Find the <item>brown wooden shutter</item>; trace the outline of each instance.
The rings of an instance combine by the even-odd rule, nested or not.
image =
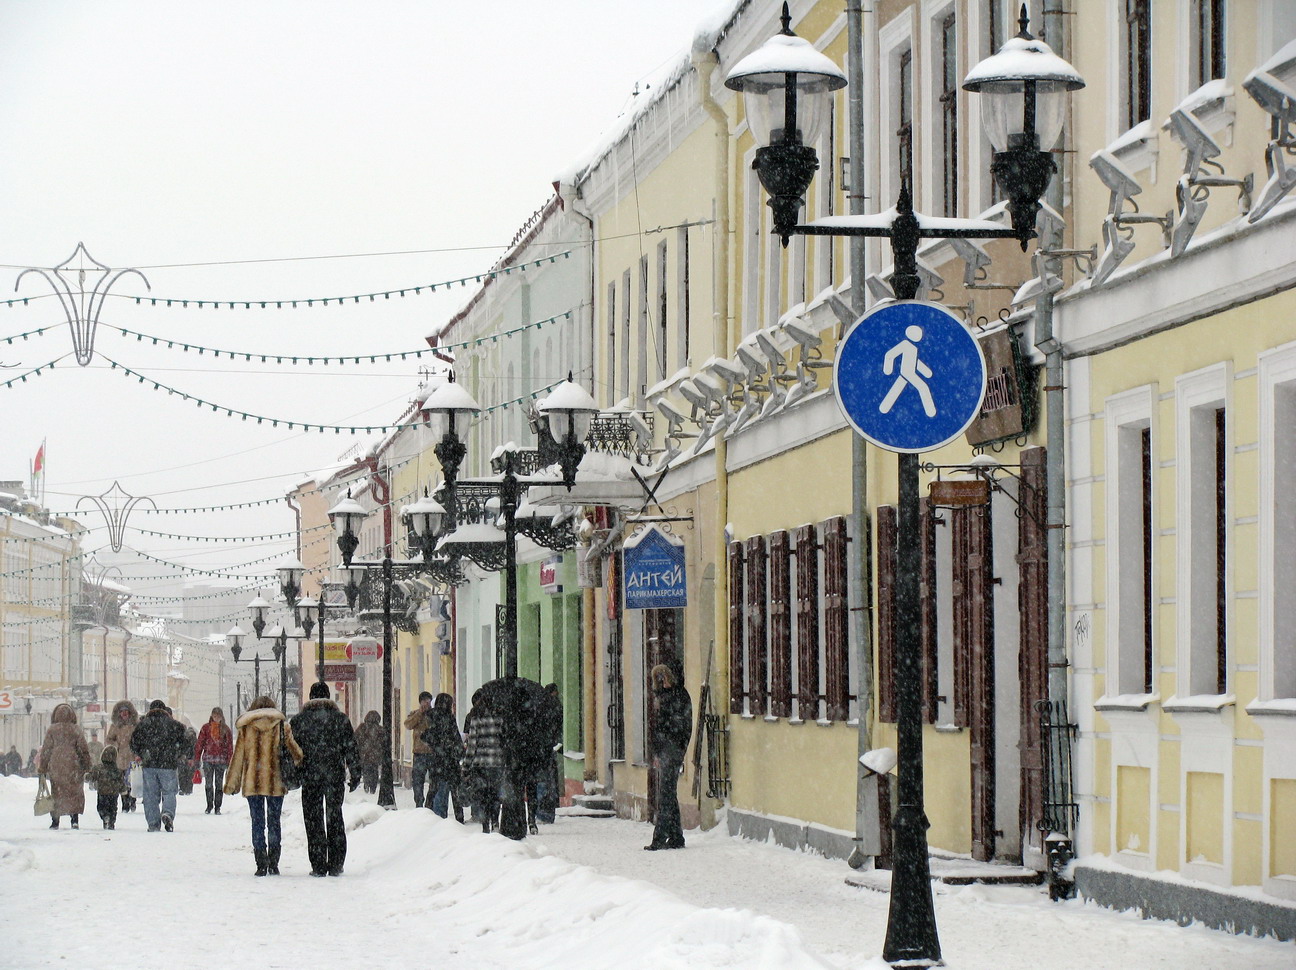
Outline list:
[[[969,745],[970,751],[972,814],[972,855],[979,861],[992,861],[995,855],[995,680],[993,616],[993,565],[990,509],[986,507],[969,509],[968,579],[970,717]]]
[[[819,622],[819,551],[814,525],[802,525],[795,532],[797,568],[797,681],[798,717],[805,720],[817,720],[820,713],[820,645]]]
[[[876,520],[877,562],[877,664],[876,668],[878,721],[896,722],[894,685],[895,673],[895,582],[897,563],[897,510],[895,506],[882,506],[877,509]]]
[[[762,716],[766,714],[768,663],[767,617],[768,613],[767,580],[767,549],[765,536],[754,536],[745,541],[745,553],[747,588],[746,601],[747,651],[749,668],[748,689],[749,702],[747,710],[751,715]]]
[[[966,728],[969,723],[969,674],[970,644],[968,556],[970,509],[962,508],[950,511],[951,531],[951,611],[952,616],[953,694],[954,724]]]
[[[1048,698],[1047,642],[1048,636],[1047,519],[1046,450],[1040,446],[1021,452],[1021,483],[1019,497],[1023,514],[1018,518],[1019,618],[1019,664],[1021,684],[1020,710],[1021,714],[1020,755],[1022,792],[1020,821],[1022,830],[1038,839],[1038,825],[1044,816],[1045,780],[1039,704]]]
[[[743,712],[746,693],[744,655],[745,649],[744,600],[744,567],[742,542],[732,541],[728,545],[729,581],[729,711],[737,715]]]
[[[848,535],[846,518],[839,516],[821,522],[824,549],[825,579],[824,600],[826,715],[827,720],[846,720],[849,716],[850,687],[849,678]]]
[[[927,497],[922,497],[919,502],[920,552],[920,575],[919,596],[920,618],[920,647],[922,662],[922,716],[925,723],[936,723],[938,712],[937,596],[936,558],[935,553],[936,511]]]
[[[790,564],[791,552],[788,533],[782,530],[769,535],[769,595],[770,613],[769,646],[770,670],[770,714],[775,717],[791,717],[791,604]]]

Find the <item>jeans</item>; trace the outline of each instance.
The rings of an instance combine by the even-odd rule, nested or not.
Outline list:
[[[433,758],[430,753],[414,753],[412,757],[411,782],[416,807],[424,807],[424,793],[425,779],[432,772]]]
[[[453,776],[438,774],[429,774],[427,807],[441,818],[447,818],[451,799],[453,796],[455,817],[458,822],[463,822],[463,812],[459,780],[457,776]]]
[[[175,817],[178,782],[175,768],[154,768],[144,767],[143,772],[143,806],[147,824],[149,829],[157,829],[161,824],[161,814]]]
[[[219,763],[203,762],[204,787],[208,810],[215,808],[218,812],[222,806],[223,792],[223,780],[227,765]]]
[[[343,780],[305,781],[301,790],[302,813],[308,841],[308,857],[313,872],[342,871],[347,851],[347,839],[342,810],[345,788]]]
[[[280,821],[283,802],[283,796],[246,796],[252,827],[252,838],[254,850],[264,852],[268,848],[278,848],[281,843]]]
[[[562,793],[563,784],[559,766],[560,755],[554,754],[537,775],[536,783],[537,797],[537,809],[534,816],[538,822],[553,824],[556,820],[556,812]]]

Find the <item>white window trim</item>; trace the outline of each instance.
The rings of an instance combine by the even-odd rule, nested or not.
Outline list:
[[[1108,0],[1108,76],[1111,80],[1107,107],[1108,111],[1107,126],[1110,144],[1106,147],[1131,174],[1148,173],[1150,185],[1156,182],[1156,162],[1159,149],[1157,128],[1151,121],[1156,117],[1155,92],[1156,65],[1154,38],[1152,44],[1152,60],[1150,76],[1154,79],[1153,101],[1149,117],[1126,130],[1123,122],[1124,44],[1124,0]]]
[[[913,49],[913,10],[906,10],[882,28],[878,39],[882,86],[879,109],[879,117],[883,148],[879,159],[881,198],[878,204],[889,206],[897,198],[900,187],[900,174],[895,167],[895,131],[898,124],[896,105],[899,89],[899,59],[906,49]],[[913,62],[914,80],[919,78],[916,49]],[[852,165],[854,178],[855,169],[863,176],[863,167]],[[918,148],[916,132],[913,147],[916,156]]]
[[[762,189],[757,175],[752,167],[755,153],[754,149],[745,154],[743,162],[744,180],[744,212],[743,293],[741,331],[745,336],[759,329],[760,277],[763,220],[762,215]]]
[[[690,319],[691,302],[689,296],[689,289],[691,285],[691,250],[688,227],[682,227],[677,230],[677,240],[675,250],[676,276],[676,326],[674,368],[668,372],[673,373],[690,365],[691,342]]]
[[[1231,407],[1232,361],[1226,361],[1178,377],[1175,382],[1176,422],[1176,626],[1181,635],[1176,637],[1176,696],[1166,703],[1185,703],[1187,698],[1202,695],[1216,696],[1216,691],[1193,691],[1194,672],[1204,664],[1214,669],[1215,639],[1212,634],[1208,643],[1202,643],[1201,624],[1193,621],[1205,609],[1213,616],[1215,609],[1213,587],[1210,597],[1194,591],[1193,546],[1199,526],[1192,513],[1196,459],[1192,443],[1192,413],[1198,409],[1223,407],[1225,411],[1225,516],[1227,521],[1234,503],[1232,492],[1232,464],[1233,412]],[[1225,594],[1227,631],[1232,631],[1233,555],[1234,540],[1231,529],[1226,529]],[[1213,533],[1207,538],[1212,551],[1215,541]],[[1211,490],[1213,495],[1215,482],[1212,475]]]
[[[1292,430],[1278,427],[1279,410],[1277,396],[1280,387],[1296,388],[1296,341],[1261,353],[1258,357],[1257,379],[1259,395],[1259,552],[1260,556],[1259,583],[1259,607],[1260,617],[1258,701],[1265,702],[1277,699],[1296,697],[1296,691],[1279,695],[1276,689],[1276,670],[1280,658],[1276,643],[1278,633],[1279,589],[1276,579],[1280,553],[1296,559],[1296,554],[1276,542],[1278,522],[1277,513],[1278,497],[1277,439],[1280,432]],[[1289,643],[1283,659],[1288,663],[1296,663],[1296,644]],[[1287,569],[1296,569],[1296,560]]]
[[[943,66],[941,59],[941,22],[950,12],[955,12],[956,60],[966,45],[966,22],[956,13],[954,0],[926,0],[922,13],[926,34],[921,51],[915,51],[915,79],[919,104],[915,105],[915,117],[922,119],[915,132],[915,153],[919,152],[917,143],[921,137],[921,157],[927,161],[921,166],[922,206],[915,199],[915,208],[939,216],[943,205],[943,168],[945,163],[941,133],[941,118],[936,92],[939,88]],[[961,120],[963,106],[968,99],[961,95],[957,109]],[[964,188],[961,173],[955,173],[960,189]],[[956,63],[955,74],[967,74]],[[964,127],[960,119],[956,139]]]
[[[1126,635],[1126,646],[1122,650],[1122,587],[1121,562],[1132,558],[1138,569],[1142,570],[1142,534],[1129,539],[1137,542],[1137,555],[1121,552],[1126,531],[1123,527],[1120,496],[1126,483],[1133,480],[1141,494],[1142,467],[1126,468],[1120,462],[1121,431],[1148,428],[1151,433],[1154,478],[1156,474],[1158,389],[1156,384],[1147,384],[1109,397],[1105,402],[1106,564],[1106,644],[1104,696],[1095,702],[1096,706],[1142,709],[1157,698],[1156,650],[1153,651],[1153,694],[1144,694],[1142,690],[1122,691],[1131,667],[1140,667],[1143,650],[1142,625],[1136,638]],[[1159,514],[1158,505],[1154,499],[1151,512],[1151,527],[1155,542]],[[1155,590],[1158,572],[1154,553],[1152,582]],[[1154,613],[1153,636],[1155,642],[1157,631]]]

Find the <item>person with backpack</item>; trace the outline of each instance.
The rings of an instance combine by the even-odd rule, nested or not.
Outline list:
[[[321,682],[311,685],[308,701],[301,712],[291,718],[292,733],[302,751],[302,813],[308,841],[308,854],[312,876],[342,876],[347,849],[347,840],[342,810],[348,770],[350,774],[350,790],[354,791],[361,782],[361,769],[352,724],[331,699],[328,684]]]

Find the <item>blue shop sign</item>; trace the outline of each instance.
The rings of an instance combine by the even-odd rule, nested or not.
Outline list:
[[[681,608],[687,606],[685,552],[683,540],[661,531],[655,524],[624,543],[624,600],[626,609]]]

